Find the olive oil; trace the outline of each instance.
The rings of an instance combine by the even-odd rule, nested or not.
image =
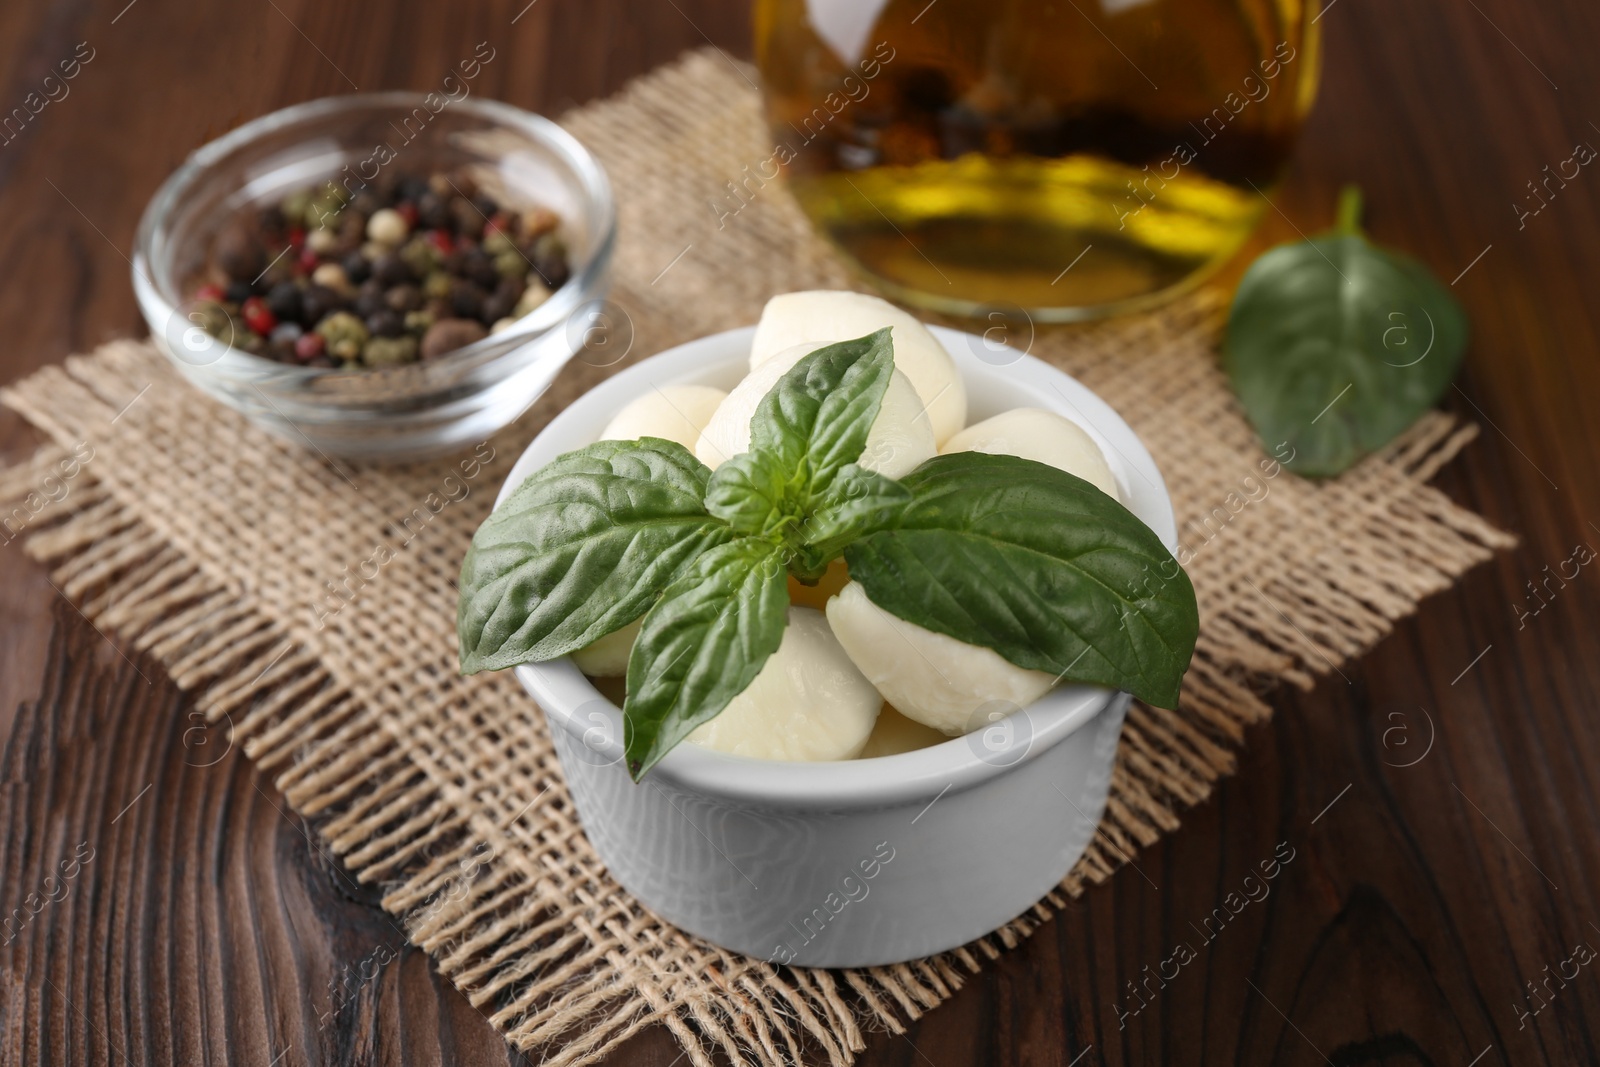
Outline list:
[[[1238,248],[1260,220],[1314,94],[1318,65],[1316,36],[1303,0],[934,0],[756,0],[756,40],[771,127],[790,188],[812,222],[890,296],[931,309],[969,315],[991,308],[1021,309],[1043,321],[1084,318],[1156,303],[1196,282]]]

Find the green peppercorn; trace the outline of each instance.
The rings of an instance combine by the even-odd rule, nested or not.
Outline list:
[[[230,338],[234,330],[233,321],[226,309],[220,304],[209,300],[197,305],[190,314],[190,321],[196,322],[207,334],[225,341]]]
[[[344,206],[343,199],[331,193],[326,192],[312,199],[306,210],[306,228],[325,228],[337,232],[337,221]]]
[[[434,270],[426,275],[422,288],[424,296],[429,299],[448,299],[451,294],[454,282],[450,274],[442,270]]]
[[[374,337],[367,342],[362,350],[362,360],[368,366],[392,366],[415,362],[418,354],[418,339],[410,336],[398,337]]]
[[[529,269],[528,262],[516,248],[511,249],[494,256],[494,265],[497,272],[502,278],[513,278],[520,279],[526,276]]]
[[[406,313],[404,319],[405,329],[410,333],[420,336],[426,333],[436,320],[436,316],[430,310],[422,309]]]
[[[508,251],[516,251],[516,245],[507,231],[503,229],[496,229],[484,236],[482,247],[487,253],[496,256]]]
[[[305,226],[306,214],[313,198],[310,190],[302,189],[289,194],[280,203],[280,210],[284,217],[287,224],[291,226]]]
[[[340,311],[330,315],[316,326],[316,332],[324,338],[328,353],[339,360],[353,361],[358,359],[369,337],[369,332],[364,322],[352,313]]]
[[[416,277],[425,277],[438,268],[441,262],[438,251],[431,242],[424,237],[418,236],[407,242],[400,248],[399,255]]]

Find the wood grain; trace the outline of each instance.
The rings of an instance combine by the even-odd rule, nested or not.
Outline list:
[[[1447,493],[1522,536],[1522,544],[1428,603],[1369,656],[1306,693],[1280,694],[1275,724],[1252,732],[1238,774],[1130,870],[1094,890],[903,1035],[875,1035],[862,1064],[1436,1064],[1600,1063],[1600,967],[1554,978],[1579,942],[1599,947],[1600,657],[1590,626],[1600,614],[1600,579],[1588,568],[1534,600],[1528,592],[1582,541],[1600,547],[1599,291],[1600,175],[1584,169],[1528,218],[1535,184],[1582,140],[1600,147],[1600,70],[1587,52],[1600,33],[1600,11],[1579,0],[1524,6],[1509,0],[1337,0],[1327,12],[1324,92],[1261,243],[1325,226],[1343,181],[1365,187],[1370,232],[1424,260],[1470,308],[1475,337],[1450,409],[1483,425],[1483,438],[1438,478]],[[28,916],[0,952],[0,1059],[7,1063],[270,1064],[520,1062],[334,864],[260,774],[190,717],[191,707],[148,661],[125,661],[10,547],[0,577],[0,719],[21,703],[0,763],[0,916]],[[428,87],[480,39],[500,49],[478,91],[548,113],[610,91],[631,76],[709,38],[738,55],[748,50],[747,12],[740,0],[545,0],[467,5],[289,2],[204,7],[161,0],[56,0],[0,6],[0,110],[9,109],[81,41],[96,49],[71,90],[0,152],[0,318],[8,332],[0,372],[5,380],[109,337],[142,333],[124,261],[143,202],[187,151],[239,121],[300,99],[359,88]],[[618,1064],[672,1065],[677,1048],[650,1032],[613,1057]],[[0,448],[18,455],[27,431],[4,420]],[[1258,865],[1287,849],[1294,857],[1267,883]],[[80,845],[95,851],[69,881],[57,879]]]

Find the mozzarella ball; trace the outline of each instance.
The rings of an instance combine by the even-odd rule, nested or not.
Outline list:
[[[922,414],[922,404],[906,376],[897,370],[892,375],[859,462],[862,467],[898,479],[937,453],[937,446],[927,420]],[[696,456],[712,470],[731,457],[749,451],[751,438],[750,421],[761,401],[783,375],[818,346],[809,344],[798,345],[773,356],[751,371],[722,402],[700,436],[694,448]]]
[[[701,432],[727,394],[712,387],[692,385],[666,385],[655,387],[623,407],[612,419],[601,433],[600,440],[635,440],[647,436],[668,439],[692,450]]]
[[[941,448],[941,455],[968,451],[1015,456],[1049,465],[1088,481],[1114,499],[1121,499],[1116,480],[1100,448],[1085,430],[1072,421],[1054,412],[1037,408],[1016,408],[977,423],[952,436]]]
[[[927,747],[947,740],[946,735],[927,726],[907,718],[887,703],[882,709],[872,733],[858,757],[862,759],[901,754]]]
[[[862,750],[878,717],[882,699],[846,656],[820,611],[790,606],[782,643],[750,684],[717,717],[695,728],[687,740],[715,751],[758,759],[797,761],[847,760]]]
[[[643,617],[571,653],[572,660],[582,673],[592,678],[617,677],[625,676],[632,647],[641,629]]]
[[[966,420],[967,398],[964,383],[951,356],[924,326],[911,315],[878,297],[847,291],[803,291],[779,295],[767,301],[752,344],[751,363],[752,370],[779,352],[804,342],[814,349],[826,344],[857,338],[890,326],[896,368],[907,376],[926,409],[926,417],[936,441],[941,444],[962,428]]]
[[[852,581],[827,604],[826,617],[837,639],[853,663],[887,701],[908,718],[953,737],[987,724],[976,716],[980,708],[1000,700],[1023,708],[1048,692],[1056,681],[1052,674],[1017,667],[992,650],[957,640],[898,618],[872,602],[859,582]]]

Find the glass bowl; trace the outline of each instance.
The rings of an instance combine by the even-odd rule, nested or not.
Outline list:
[[[159,188],[140,221],[132,264],[135,295],[154,339],[188,381],[279,435],[329,454],[357,459],[408,460],[455,451],[487,438],[524,412],[583,343],[605,295],[615,234],[615,208],[609,182],[597,161],[574,138],[550,120],[502,103],[403,91],[321,98],[265,115],[200,148]],[[353,371],[284,364],[245,352],[206,332],[189,304],[189,288],[207,264],[217,234],[244,209],[278,203],[286,194],[333,180],[356,192],[384,171],[422,175],[463,170],[502,203],[517,208],[547,207],[562,219],[558,233],[568,248],[570,277],[550,298],[509,327],[447,355],[401,366]]]

